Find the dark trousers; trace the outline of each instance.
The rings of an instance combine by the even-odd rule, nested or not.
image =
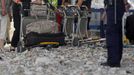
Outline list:
[[[105,38],[105,34],[106,24],[105,25],[103,21],[101,21],[100,28],[100,36],[101,38]]]
[[[122,18],[124,11],[120,10],[122,8],[118,9],[117,8],[118,11],[117,12],[116,19],[117,17],[116,22],[116,23],[115,25],[114,8],[112,7],[108,7],[107,10],[107,20],[106,35],[106,42],[108,50],[108,57],[107,62],[110,64],[120,64],[120,63],[122,56],[123,45],[122,42]]]
[[[87,30],[90,30],[90,26],[89,25],[91,17],[88,17],[87,26]]]
[[[11,46],[16,47],[17,47],[18,41],[19,41],[20,27],[21,16],[20,15],[20,5],[15,3],[13,3],[13,8],[12,6],[13,14],[13,19],[15,31],[14,32],[11,43]]]

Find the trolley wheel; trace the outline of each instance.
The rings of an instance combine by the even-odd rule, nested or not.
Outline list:
[[[55,45],[57,44],[53,45],[53,48],[58,48],[59,46],[60,45]]]
[[[58,48],[60,46],[58,45],[54,45],[56,44],[52,45],[48,45],[47,44],[46,49],[49,50],[52,48]]]
[[[52,47],[52,45],[47,45],[46,48],[48,50],[50,50]]]
[[[25,50],[25,49],[22,43],[22,42],[19,41],[17,47],[17,51],[18,53],[26,51]]]
[[[73,46],[79,46],[80,45],[79,42],[79,38],[78,37],[74,37],[72,41]]]

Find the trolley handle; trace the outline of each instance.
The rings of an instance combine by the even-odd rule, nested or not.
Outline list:
[[[20,11],[21,15],[24,11],[30,11],[30,9],[26,8],[24,10],[23,6],[24,8],[23,4],[26,2],[19,2],[20,6]]]
[[[21,18],[23,17],[23,12],[26,11],[30,12],[32,10],[27,8],[28,9],[24,8],[26,9],[23,8],[23,3],[21,2],[19,2],[20,6],[20,10]],[[34,15],[37,20],[39,18],[35,15]]]
[[[63,6],[61,6],[57,8],[57,11],[61,13],[65,10],[65,7]]]
[[[88,7],[85,5],[83,5],[79,8],[88,10]]]
[[[71,8],[75,8],[79,9],[81,8],[77,5],[67,5],[67,7]]]
[[[77,5],[69,5],[66,7],[72,10],[74,10],[72,11],[76,13],[74,14],[79,14],[80,7]]]
[[[49,5],[45,3],[46,4],[35,3],[31,2],[29,4],[30,6],[29,7],[32,5]],[[23,4],[28,3],[26,2],[19,2],[19,3],[21,6],[21,10],[23,11]],[[31,10],[29,9],[24,9],[24,10],[29,11]]]
[[[31,2],[30,5],[48,5],[46,3],[42,4],[40,3],[35,3]]]

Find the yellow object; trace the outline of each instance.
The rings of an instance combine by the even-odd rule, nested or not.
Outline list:
[[[53,44],[59,45],[59,42],[42,42],[39,44],[44,45],[55,45]]]
[[[48,0],[50,4],[51,3],[54,7],[57,7],[58,3],[58,0]]]
[[[129,44],[129,41],[126,36],[123,36],[123,43],[128,44]]]

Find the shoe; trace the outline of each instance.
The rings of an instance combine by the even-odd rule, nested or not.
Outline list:
[[[10,50],[11,51],[15,51],[15,47],[12,47],[11,45]]]
[[[103,66],[115,67],[121,67],[121,65],[119,64],[110,64],[106,62],[99,64]]]

